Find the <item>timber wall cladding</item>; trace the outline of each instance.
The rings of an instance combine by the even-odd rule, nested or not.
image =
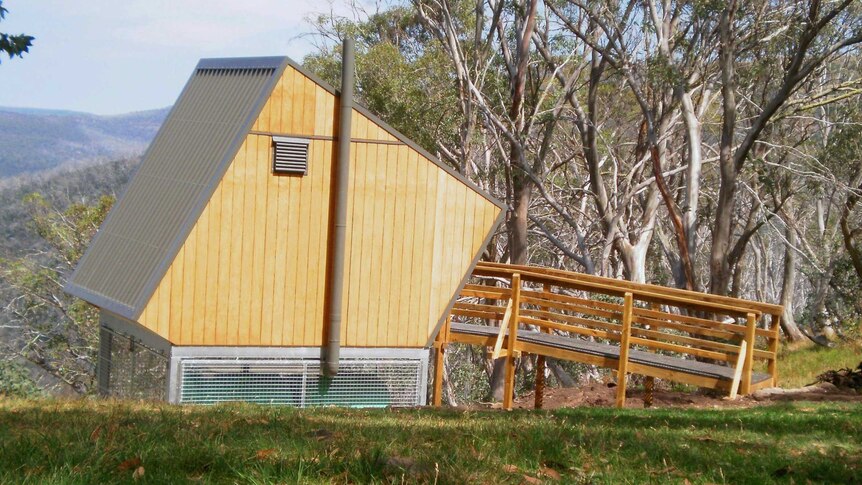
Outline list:
[[[309,165],[306,177],[271,175],[271,136],[250,133],[141,315],[138,322],[178,345],[318,346],[323,343],[325,286],[333,141],[317,138],[309,144]],[[354,110],[353,138],[367,140],[381,140],[385,143],[351,143],[342,339],[343,346],[378,347],[423,347],[501,210],[496,206],[403,143]],[[253,132],[332,137],[337,98],[288,66],[253,127]]]

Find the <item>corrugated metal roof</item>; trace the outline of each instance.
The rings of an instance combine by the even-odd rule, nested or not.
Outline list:
[[[100,229],[66,287],[66,291],[132,320],[137,318],[206,204],[287,64],[285,57],[263,58],[205,59],[201,61],[143,158],[136,174]]]

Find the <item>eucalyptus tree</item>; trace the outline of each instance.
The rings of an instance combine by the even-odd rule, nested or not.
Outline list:
[[[607,261],[611,246],[620,255],[629,278],[644,282],[647,253],[654,233],[659,203],[663,200],[674,224],[674,233],[678,235],[678,280],[682,286],[692,286],[693,272],[689,253],[693,252],[701,160],[700,123],[698,119],[711,98],[709,89],[703,89],[703,59],[692,54],[708,41],[709,23],[701,20],[690,6],[678,4],[673,7],[633,1],[577,2],[548,2],[562,30],[582,42],[589,69],[583,100],[576,93],[570,98],[575,124],[578,130],[596,209],[606,241],[611,242],[602,252],[602,260]],[[624,131],[632,150],[629,161],[619,171],[622,179],[606,181],[601,154],[614,152],[619,143],[608,139],[599,129],[607,123],[598,119],[598,113],[607,112],[606,106],[620,104],[639,107],[640,118],[630,111],[615,112],[611,127],[626,122],[629,128]],[[685,171],[690,182],[684,212],[679,209],[665,178]],[[602,88],[611,84],[618,87],[610,96],[601,96]],[[678,137],[681,112],[688,136]],[[640,216],[634,219],[630,217],[635,207]],[[687,151],[677,148],[686,141]],[[672,167],[673,160],[681,161]]]
[[[543,62],[533,53],[533,39],[541,16],[539,0],[508,2],[501,1],[451,2],[445,0],[424,0],[413,2],[427,29],[438,41],[449,57],[461,97],[461,110],[466,115],[474,113],[478,115],[486,138],[487,156],[499,159],[504,170],[505,200],[511,205],[507,217],[507,247],[502,257],[515,264],[526,264],[529,259],[529,229],[534,192],[537,186],[544,197],[548,195],[542,185],[548,173],[548,161],[553,158],[555,136],[569,95],[574,88],[574,77],[559,88],[554,78],[560,70]],[[494,364],[491,382],[491,394],[498,399],[502,392],[502,358]],[[589,271],[593,265],[586,252],[576,256]],[[543,234],[552,242],[558,240],[549,230]]]
[[[710,292],[727,295],[732,274],[729,258],[734,242],[733,232],[739,177],[768,127],[799,91],[802,84],[827,62],[862,42],[862,18],[859,11],[859,3],[852,0],[825,3],[818,0],[800,0],[789,2],[740,2],[730,0],[720,13],[718,62],[721,75],[722,112],[721,117],[721,136],[718,147],[720,174],[719,192],[715,212],[710,260]],[[761,93],[762,102],[752,103],[751,90]]]
[[[434,40],[425,31],[414,9],[409,6],[395,5],[370,13],[359,10],[353,13],[355,18],[348,18],[329,13],[310,19],[317,50],[303,59],[304,65],[336,87],[340,81],[340,44],[344,36],[351,36],[356,42],[356,79],[355,94],[359,101],[429,151],[437,154],[459,172],[469,174],[472,168],[468,157],[454,155],[465,140],[458,127],[463,123],[460,113],[451,107],[458,103],[458,97],[450,82],[451,70],[445,55]]]
[[[855,163],[852,147],[857,142],[845,146],[846,135],[858,129],[852,114],[857,102],[843,89],[836,94],[828,87],[836,84],[847,86],[847,80],[858,82],[858,59],[849,58],[849,62],[830,63],[824,66],[819,75],[802,85],[796,97],[765,132],[765,136],[758,144],[740,185],[750,197],[762,199],[760,221],[754,229],[771,229],[772,235],[759,236],[761,240],[772,239],[776,246],[772,253],[783,247],[779,302],[786,308],[781,325],[790,340],[799,340],[805,337],[797,325],[798,316],[813,331],[818,331],[828,305],[835,315],[837,304],[848,292],[836,281],[835,272],[847,258],[843,248],[841,234],[843,209],[854,194],[859,165]],[[731,256],[733,272],[731,293],[739,294],[741,275],[746,268]],[[734,247],[740,247],[741,236]]]
[[[859,202],[862,197],[862,109],[857,105],[849,110],[846,122],[835,129],[826,147],[826,155],[844,170],[847,183],[846,194],[843,201],[840,205],[840,217],[839,222],[843,246],[853,269],[860,281],[862,281],[862,218],[858,209]]]
[[[502,1],[450,2],[446,0],[426,0],[413,2],[429,32],[435,36],[449,57],[462,97],[462,112],[479,114],[490,142],[486,145],[503,163],[506,175],[505,199],[512,205],[507,219],[508,237],[507,259],[516,264],[525,264],[529,258],[528,228],[534,189],[546,174],[548,160],[567,94],[572,88],[571,82],[559,90],[553,80],[556,71],[537,61],[532,48],[532,41],[540,14],[538,0],[520,1],[512,3]],[[473,13],[469,23],[455,13],[466,11]]]

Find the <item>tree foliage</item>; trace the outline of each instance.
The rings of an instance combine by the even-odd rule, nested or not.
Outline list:
[[[95,371],[98,340],[98,310],[83,301],[69,296],[63,292],[64,280],[71,272],[115,200],[112,196],[102,196],[93,204],[73,203],[64,209],[54,206],[41,194],[33,193],[26,196],[22,202],[30,214],[30,227],[47,245],[46,249],[16,258],[0,259],[0,279],[8,286],[7,291],[15,296],[5,309],[9,319],[9,326],[19,330],[15,338],[3,343],[9,350],[35,364],[73,388],[76,392],[84,394],[91,390]]]
[[[14,57],[23,57],[23,54],[29,52],[29,48],[32,46],[33,36],[22,34],[15,35],[4,33],[0,33],[0,52],[6,53],[10,59]],[[3,7],[3,2],[0,0],[0,22],[4,19],[9,10]]]

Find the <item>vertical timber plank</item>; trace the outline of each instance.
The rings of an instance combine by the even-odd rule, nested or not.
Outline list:
[[[171,315],[170,311],[171,307],[172,291],[172,282],[173,278],[172,274],[173,270],[171,266],[166,273],[160,286],[158,321],[158,325],[157,330],[158,334],[164,337],[168,337],[168,333],[170,329],[170,322]]]
[[[360,246],[357,271],[359,280],[358,288],[357,313],[357,322],[354,346],[364,346],[367,341],[367,336],[370,330],[370,323],[371,275],[372,241],[373,227],[376,223],[374,217],[374,203],[375,183],[374,174],[377,169],[376,154],[367,144],[355,144],[354,146],[359,156],[357,166],[364,169],[361,173],[357,173],[357,184],[360,189],[358,199],[361,203],[362,220],[357,239]]]
[[[285,71],[279,86],[280,94],[282,101],[280,108],[280,132],[289,133],[293,133],[292,118],[294,100],[291,95],[293,87],[293,78],[295,71],[292,67],[288,67]]]
[[[273,297],[275,293],[275,273],[274,262],[278,249],[275,245],[276,235],[276,230],[278,226],[278,177],[273,176],[269,167],[272,159],[272,144],[269,137],[261,136],[258,141],[258,153],[262,159],[258,162],[261,166],[261,173],[266,194],[264,196],[265,216],[263,220],[264,238],[262,258],[263,268],[260,307],[260,334],[259,339],[260,345],[273,345],[272,336]]]
[[[312,191],[311,173],[303,177],[291,177],[295,184],[299,201],[296,209],[299,214],[298,224],[292,230],[297,233],[297,258],[294,266],[295,280],[294,291],[291,296],[294,301],[294,327],[297,331],[295,340],[298,345],[311,346],[323,337],[314,335],[309,326],[306,310],[309,289],[308,271],[310,229],[311,189]],[[304,114],[303,131],[313,129],[313,114],[310,110],[307,95],[304,102],[307,110]],[[307,93],[308,81],[303,75],[303,93]],[[315,146],[309,149],[316,149],[317,145],[312,142]]]
[[[383,248],[381,242],[384,235],[384,227],[386,223],[383,218],[385,210],[385,196],[384,198],[386,172],[385,147],[377,145],[369,145],[369,160],[371,168],[371,180],[373,180],[370,192],[370,202],[373,210],[371,218],[372,228],[368,262],[369,285],[368,300],[368,330],[360,339],[360,346],[372,345],[377,340],[378,328],[384,323],[380,321],[381,314],[380,309],[382,252]]]
[[[192,231],[183,246],[185,247],[183,262],[183,282],[184,288],[182,304],[182,320],[179,344],[186,345],[192,341],[192,336],[194,321],[195,279],[195,254],[197,241],[196,232]]]
[[[272,92],[268,103],[269,107],[268,112],[270,126],[270,130],[274,132],[284,132],[282,124],[283,96],[283,89],[284,81],[287,70],[287,68],[278,81]]]
[[[277,195],[274,203],[275,215],[274,224],[277,228],[274,243],[274,263],[272,268],[267,269],[273,273],[273,300],[271,314],[271,339],[272,345],[283,345],[288,326],[285,316],[284,300],[286,299],[285,288],[285,282],[288,273],[286,252],[287,240],[290,235],[287,219],[291,208],[289,204],[289,183],[286,177],[276,176],[272,181]]]
[[[433,202],[435,207],[434,220],[433,244],[429,249],[435,257],[430,270],[432,276],[429,289],[430,301],[426,316],[426,332],[432,331],[439,314],[440,289],[443,280],[448,272],[447,235],[452,229],[451,224],[446,224],[446,216],[452,196],[445,172],[438,169],[434,175],[437,180],[437,189],[436,198]]]
[[[287,232],[286,243],[283,249],[285,253],[285,284],[284,297],[282,304],[284,308],[283,315],[285,322],[285,327],[283,331],[283,345],[292,346],[303,345],[300,339],[303,329],[299,328],[301,324],[296,317],[296,289],[298,273],[298,255],[299,233],[292,228],[298,227],[300,204],[300,190],[296,177],[284,177],[287,189],[285,196],[288,200],[286,217],[287,223]],[[292,114],[292,124],[295,118]]]
[[[305,130],[304,125],[305,113],[308,108],[305,104],[305,97],[304,93],[305,83],[305,76],[294,70],[292,87],[290,95],[293,102],[292,106],[293,110],[291,118],[291,129],[290,133],[304,134]]]
[[[402,177],[399,181],[398,201],[401,206],[400,223],[401,230],[397,232],[400,237],[400,244],[401,250],[400,261],[396,263],[398,278],[396,285],[399,291],[398,299],[399,305],[395,320],[399,326],[398,345],[410,347],[415,346],[416,322],[409,319],[410,309],[414,304],[411,298],[411,292],[413,285],[411,280],[414,237],[415,230],[416,184],[416,167],[412,151],[403,146],[399,151],[399,164],[402,168],[401,172]]]
[[[247,310],[249,314],[249,345],[261,345],[264,275],[265,242],[267,231],[267,183],[270,173],[266,156],[270,152],[263,142],[269,138],[264,136],[255,135],[249,137],[248,143],[251,149],[249,160],[251,176],[251,182],[249,186],[252,190],[253,197],[250,201],[254,208],[253,218],[245,224],[252,223],[251,231],[254,235],[254,240],[250,262],[251,266],[246,269],[251,271],[250,292],[250,301]]]
[[[419,269],[428,267],[422,265],[427,251],[424,246],[426,225],[431,225],[426,217],[428,197],[428,175],[429,171],[424,159],[420,159],[417,152],[410,150],[410,161],[415,171],[413,177],[415,184],[412,188],[412,194],[410,198],[414,205],[411,221],[405,229],[411,233],[412,243],[408,246],[410,261],[409,282],[410,292],[407,321],[409,322],[408,335],[408,341],[417,346],[425,346],[427,338],[423,341],[426,326],[423,320],[422,301],[421,297],[426,293],[425,284],[426,272]]]
[[[194,293],[195,294],[193,316],[193,327],[191,337],[189,343],[200,345],[204,340],[205,328],[210,324],[206,319],[206,308],[209,306],[206,300],[207,280],[207,275],[209,235],[209,211],[205,209],[194,228],[197,242],[194,255],[195,263],[195,270]]]
[[[250,339],[251,315],[249,310],[252,302],[252,273],[255,242],[254,224],[255,204],[254,178],[255,172],[253,165],[256,148],[249,138],[244,145],[245,153],[242,165],[243,169],[241,183],[243,191],[241,220],[238,220],[242,235],[242,243],[240,279],[238,338],[238,345],[249,345]]]
[[[232,210],[233,192],[232,187],[236,160],[234,160],[227,172],[218,189],[221,193],[220,244],[218,251],[219,255],[219,268],[217,288],[218,300],[216,304],[216,330],[215,345],[227,345],[228,339],[228,329],[230,298],[232,235]]]
[[[346,311],[345,346],[356,345],[358,327],[360,323],[359,310],[362,239],[361,235],[363,215],[363,199],[362,192],[364,191],[363,178],[358,172],[364,170],[364,150],[360,151],[357,145],[353,144],[351,148],[351,154],[350,189],[348,200],[348,222],[346,239],[346,252],[347,262],[345,266],[347,273],[346,279],[349,283],[346,291],[347,299]]]
[[[227,301],[228,307],[228,321],[225,345],[234,345],[238,343],[240,311],[240,305],[239,300],[241,291],[240,282],[242,271],[242,255],[243,243],[242,220],[244,213],[244,192],[243,187],[245,155],[245,145],[239,151],[233,163],[229,184],[231,192],[231,216],[228,228],[230,232],[230,250],[229,277],[227,281],[228,295]]]
[[[207,263],[206,292],[206,306],[204,320],[207,327],[203,343],[209,345],[214,345],[216,341],[218,320],[217,315],[217,307],[219,299],[218,284],[221,267],[219,263],[220,248],[222,198],[221,190],[217,189],[209,202],[208,213],[209,224],[208,241],[209,246]]]
[[[172,283],[172,293],[170,313],[170,326],[169,337],[172,342],[179,342],[181,337],[182,315],[183,295],[183,267],[182,262],[184,259],[184,247],[181,247],[172,265],[171,271]]]
[[[396,258],[396,241],[401,239],[400,234],[403,229],[395,223],[396,213],[396,208],[399,204],[397,193],[397,187],[401,182],[398,177],[398,147],[390,145],[380,145],[380,147],[385,154],[386,163],[385,208],[383,219],[383,227],[381,275],[380,321],[384,323],[378,329],[378,333],[374,345],[378,346],[382,345],[393,346],[394,341],[397,340],[399,323],[394,319],[393,310],[397,311],[398,301],[393,296],[397,288],[394,284],[393,271],[399,270]]]
[[[309,217],[309,223],[308,256],[306,262],[307,285],[305,302],[306,340],[323,342],[323,329],[322,320],[318,319],[317,309],[323,298],[323,291],[320,287],[320,273],[325,270],[326,258],[326,240],[322,237],[324,229],[328,224],[328,204],[323,203],[324,187],[324,171],[329,168],[325,161],[331,142],[313,141],[314,153],[309,155],[309,174],[306,183],[310,190],[305,197],[310,198]],[[322,129],[322,120],[319,127],[314,130]],[[320,115],[324,114],[320,109]]]
[[[425,211],[424,216],[424,233],[421,240],[422,244],[420,253],[422,258],[422,268],[429,268],[422,275],[418,305],[419,314],[416,320],[418,325],[421,325],[422,333],[427,335],[428,329],[431,325],[431,294],[437,266],[438,253],[435,249],[439,243],[440,229],[437,225],[437,215],[439,199],[445,196],[445,187],[439,185],[438,168],[428,163],[422,163],[426,171],[427,176],[424,199]]]
[[[405,239],[406,227],[405,214],[407,202],[406,193],[408,164],[406,147],[390,146],[390,156],[394,165],[393,208],[394,214],[391,224],[394,229],[391,234],[392,242],[392,254],[389,262],[390,268],[389,314],[390,330],[387,335],[386,345],[396,347],[407,347],[407,328],[410,323],[401,318],[401,308],[408,303],[403,300],[404,291],[401,276],[405,271],[403,264],[403,257],[405,250]]]

